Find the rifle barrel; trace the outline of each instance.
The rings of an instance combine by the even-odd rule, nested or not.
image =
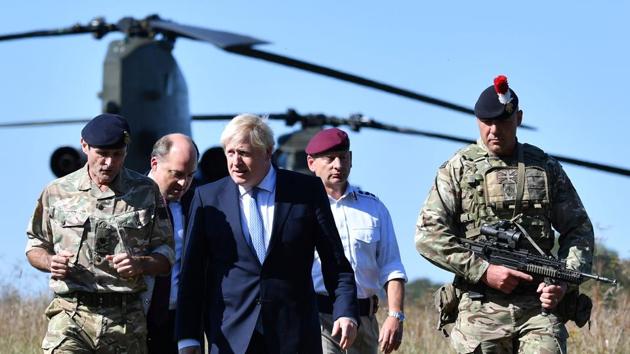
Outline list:
[[[586,273],[581,273],[582,276],[588,278],[607,283],[613,284],[613,285],[617,284],[617,280],[615,279],[611,279],[597,275],[590,274]]]

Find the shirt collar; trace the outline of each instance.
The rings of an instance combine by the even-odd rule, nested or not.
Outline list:
[[[488,149],[481,138],[478,138],[477,141],[477,145],[487,154],[485,155],[490,155],[490,153]]]
[[[359,190],[348,182],[346,189],[343,195],[337,200],[336,200],[329,195],[328,196],[329,200],[331,201],[338,202],[343,200],[349,198],[349,200],[357,200],[357,191]]]
[[[269,169],[268,173],[266,175],[262,180],[256,187],[270,193],[274,192],[276,184],[276,173],[275,169],[272,164]],[[249,190],[247,190],[243,187],[239,185],[238,187],[239,191],[239,195],[242,197],[245,194],[249,192]]]
[[[91,180],[89,177],[88,169],[87,164],[81,169],[81,174],[78,180],[78,190],[85,191],[90,190],[91,188]]]
[[[123,179],[127,180],[127,170],[123,167],[112,183],[107,187],[115,194],[123,194],[127,191],[128,187],[124,182],[123,184]],[[92,189],[93,187],[99,190],[99,193],[101,193],[100,189],[96,185],[90,178],[87,164],[82,168],[82,172],[78,180],[78,189],[82,191],[87,191]],[[103,192],[105,195],[109,195],[109,193]],[[126,175],[123,178],[122,175]]]
[[[477,145],[485,152],[487,156],[496,157],[503,159],[505,159],[516,158],[518,149],[522,148],[517,138],[516,143],[514,151],[512,155],[512,156],[503,157],[499,157],[491,153],[483,142],[482,138],[478,138],[477,141]]]

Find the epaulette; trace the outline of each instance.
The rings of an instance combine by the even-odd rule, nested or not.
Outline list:
[[[378,197],[375,195],[369,192],[361,190],[357,190],[356,192],[357,194],[373,198],[374,199],[378,200]]]

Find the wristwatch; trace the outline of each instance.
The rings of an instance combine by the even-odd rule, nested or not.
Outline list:
[[[397,318],[399,322],[403,322],[405,319],[406,318],[403,312],[401,311],[390,311],[392,310],[388,311],[388,316],[391,317]]]

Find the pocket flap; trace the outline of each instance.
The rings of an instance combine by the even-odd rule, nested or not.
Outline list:
[[[151,218],[151,214],[148,209],[144,209],[125,214],[118,217],[118,221],[120,226],[127,228],[135,229],[139,229],[145,227],[150,222]]]
[[[377,229],[373,227],[369,228],[366,227],[362,228],[356,228],[352,229],[352,234],[355,239],[359,241],[367,243],[371,243],[376,242],[380,240],[380,235]]]
[[[85,224],[89,216],[85,213],[83,213],[72,211],[58,211],[56,219],[58,220],[62,227],[83,227]]]

